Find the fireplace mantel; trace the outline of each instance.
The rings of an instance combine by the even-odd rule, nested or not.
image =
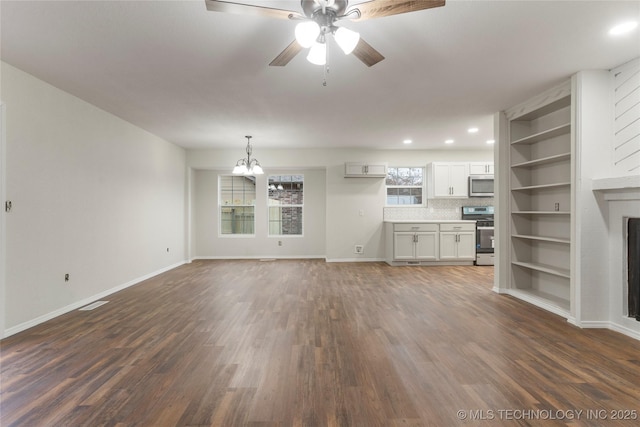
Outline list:
[[[640,200],[640,175],[630,176],[592,179],[592,191],[604,193],[604,200]]]

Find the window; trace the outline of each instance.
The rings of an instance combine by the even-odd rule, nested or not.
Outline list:
[[[387,206],[410,206],[423,205],[424,168],[406,167],[389,167],[386,182],[386,202]]]
[[[254,217],[256,188],[255,183],[255,177],[251,176],[219,176],[220,233],[223,235],[253,235],[255,228],[255,219]]]
[[[283,175],[279,176],[269,176],[268,181],[268,200],[269,222],[269,236],[284,235],[302,235],[303,229],[303,193],[304,187],[303,183],[304,179],[303,175]]]

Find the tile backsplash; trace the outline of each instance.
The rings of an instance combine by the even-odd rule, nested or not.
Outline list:
[[[385,207],[383,210],[383,217],[385,221],[394,220],[436,220],[440,219],[447,220],[452,220],[461,219],[461,206],[494,206],[494,198],[476,198],[472,199],[466,198],[464,199],[429,199],[427,202],[427,207]]]

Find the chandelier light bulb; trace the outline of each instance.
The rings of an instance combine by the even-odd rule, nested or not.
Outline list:
[[[233,174],[235,174],[244,175],[248,173],[248,170],[245,164],[243,163],[239,165],[236,165],[233,170]]]
[[[356,32],[343,27],[339,27],[336,31],[334,37],[338,45],[343,51],[347,55],[351,53],[355,48],[359,42],[360,38],[360,34]]]
[[[318,24],[314,21],[305,21],[296,25],[295,30],[295,36],[297,43],[304,48],[308,48],[312,46],[317,39],[320,33],[320,28]]]

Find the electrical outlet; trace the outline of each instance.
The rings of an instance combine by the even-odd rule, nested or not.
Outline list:
[[[354,253],[358,254],[362,254],[364,251],[363,245],[355,245],[354,249]]]
[[[559,211],[560,209],[560,205],[557,201],[554,206],[555,211]]]
[[[280,239],[278,242],[278,246],[282,246],[282,242]]]
[[[70,276],[67,272],[67,274],[65,274],[64,278],[65,282],[68,282],[70,280]]]

